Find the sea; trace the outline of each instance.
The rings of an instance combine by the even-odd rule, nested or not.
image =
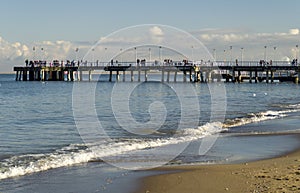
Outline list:
[[[180,75],[177,82],[161,82],[161,75],[155,74],[148,76],[148,81],[130,82],[130,77],[126,75],[126,81],[108,82],[108,74],[93,74],[93,81],[88,81],[87,74],[84,81],[79,82],[57,81],[15,81],[15,74],[0,74],[0,193],[26,192],[35,193],[47,192],[51,193],[70,192],[134,192],[140,185],[140,180],[144,177],[166,172],[150,169],[163,166],[240,163],[276,157],[300,148],[300,89],[298,84],[290,83],[226,83],[220,82],[204,83],[182,82]]]

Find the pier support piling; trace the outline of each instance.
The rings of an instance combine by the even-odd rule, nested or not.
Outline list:
[[[64,81],[64,70],[62,69],[61,68],[59,72],[58,70],[59,81]],[[42,74],[42,76],[43,76],[43,75]]]
[[[170,71],[167,71],[167,82],[169,82],[170,78]]]
[[[271,83],[274,83],[274,71],[271,71]]]
[[[113,81],[112,80],[112,71],[110,69],[109,74],[109,82]]]
[[[80,77],[80,81],[84,80],[83,79],[83,71],[81,69],[79,72]]]
[[[255,71],[255,83],[259,82],[258,81],[258,71]]]
[[[133,70],[131,70],[131,82],[135,81],[134,80],[134,77]]]
[[[146,83],[148,79],[147,70],[145,70],[145,81]]]
[[[235,71],[233,69],[232,74],[232,82],[236,82],[235,75]]]
[[[93,71],[89,70],[89,81],[92,81],[92,72]],[[110,76],[110,78],[111,78],[111,77]]]
[[[16,71],[16,75],[15,80],[18,81],[18,79],[19,71]]]
[[[34,81],[34,77],[35,77],[34,73],[34,69],[32,67],[29,71],[29,81]]]
[[[241,71],[238,71],[238,83],[241,83],[242,81]]]
[[[177,80],[177,71],[175,71],[174,76],[174,82],[178,81]]]
[[[204,76],[202,70],[200,73],[200,77],[202,84],[204,81]]]
[[[183,71],[183,82],[186,82],[186,71]]]
[[[138,72],[138,82],[142,81],[141,80],[141,71],[139,67]]]
[[[27,81],[27,70],[24,70],[23,73],[23,81]]]
[[[116,74],[116,81],[118,82],[120,78],[119,71],[117,71]]]

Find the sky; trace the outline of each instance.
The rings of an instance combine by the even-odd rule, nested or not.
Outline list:
[[[270,59],[272,54],[276,60],[289,60],[299,55],[296,45],[300,44],[300,18],[297,14],[300,7],[300,1],[294,0],[253,0],[249,1],[233,0],[215,0],[203,1],[199,0],[171,1],[153,0],[149,1],[137,0],[79,0],[75,1],[67,0],[0,0],[0,72],[11,72],[13,66],[24,65],[24,59],[42,58],[49,60],[56,58],[65,59],[75,57],[74,49],[79,48],[80,52],[75,54],[80,58],[84,56],[89,47],[102,38],[120,29],[132,26],[146,24],[158,24],[171,26],[190,33],[202,42],[209,51],[215,50],[214,56],[219,60],[228,58],[228,50],[231,46],[232,57],[236,58],[240,57],[242,47],[244,52],[244,60],[257,60],[262,59],[265,45]],[[119,47],[124,47],[121,41]],[[37,48],[33,54],[33,47]],[[42,47],[44,53],[40,52]]]

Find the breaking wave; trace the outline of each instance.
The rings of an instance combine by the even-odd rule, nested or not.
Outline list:
[[[299,108],[293,109],[284,110],[278,111],[268,111],[256,113],[251,113],[249,114],[245,117],[237,118],[230,120],[226,120],[226,122],[222,126],[228,128],[240,126],[252,123],[260,122],[270,120],[281,118],[288,116],[289,113],[297,112],[300,111],[300,106],[296,106]]]
[[[10,158],[2,160],[0,164],[0,180],[3,179],[15,177],[56,168],[71,166],[78,164],[101,160],[101,158],[113,156],[123,155],[129,152],[146,149],[164,146],[191,141],[202,138],[206,136],[218,133],[224,130],[221,123],[209,123],[194,129],[186,129],[179,132],[172,137],[155,139],[148,138],[130,139],[124,139],[124,138],[107,141],[95,144],[73,144],[51,153],[43,154],[30,154],[18,156],[14,156]],[[96,145],[97,152],[88,150],[87,146],[92,147]]]
[[[179,131],[171,137],[157,138],[123,138],[110,140],[95,144],[97,147],[97,152],[88,150],[87,146],[92,148],[93,144],[72,144],[50,153],[42,154],[31,154],[15,156],[1,160],[0,165],[0,180],[48,170],[51,169],[69,166],[73,166],[79,164],[97,161],[102,161],[102,158],[116,157],[119,155],[123,155],[128,152],[132,152],[140,150],[145,150],[150,148],[161,147],[174,144],[188,142],[226,131],[233,127],[240,126],[252,123],[281,118],[288,116],[289,113],[298,112],[300,111],[300,104],[295,105],[289,105],[284,110],[274,111],[268,111],[248,114],[247,116],[233,119],[231,120],[226,120],[224,124],[219,122],[207,123],[197,128],[189,128]],[[130,158],[131,159],[136,162],[135,157]],[[153,159],[160,159],[159,157]]]

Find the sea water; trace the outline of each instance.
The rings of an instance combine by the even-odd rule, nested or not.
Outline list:
[[[152,173],[138,171],[162,165],[231,163],[248,161],[278,156],[299,147],[299,138],[300,94],[298,85],[291,83],[253,84],[243,83],[239,84],[227,83],[160,83],[160,75],[155,75],[146,82],[106,82],[108,75],[93,76],[94,82],[19,82],[14,80],[14,75],[0,75],[0,192],[119,192],[132,192],[138,178]],[[200,150],[207,138],[209,143],[204,152]],[[91,109],[88,104],[94,104]]]

